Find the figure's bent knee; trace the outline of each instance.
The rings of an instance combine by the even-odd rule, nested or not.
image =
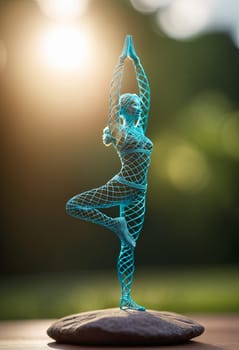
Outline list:
[[[74,196],[73,198],[69,199],[66,204],[66,213],[71,216],[75,216],[77,210],[78,213],[81,209],[84,209],[78,202]]]
[[[73,199],[71,199],[67,201],[66,205],[65,209],[66,207],[66,212],[68,215],[72,215],[73,213],[74,208],[75,210],[75,204],[73,203]]]

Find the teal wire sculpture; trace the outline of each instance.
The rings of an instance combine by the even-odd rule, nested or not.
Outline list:
[[[134,257],[134,249],[143,225],[145,213],[145,202],[147,186],[147,176],[153,144],[145,135],[148,122],[148,116],[150,104],[150,89],[148,80],[140,61],[135,51],[131,34],[127,35],[125,41],[124,47],[114,70],[110,90],[110,101],[108,121],[108,125],[103,131],[103,143],[107,146],[113,144],[121,160],[121,168],[118,174],[111,179],[104,185],[77,195],[70,199],[66,205],[66,212],[73,217],[101,225],[111,230],[117,235],[121,242],[121,247],[117,263],[118,275],[121,286],[121,291],[120,308],[125,310],[130,309],[144,311],[146,308],[135,303],[131,297],[131,287],[135,270]],[[120,95],[121,86],[123,75],[125,61],[128,57],[132,61],[135,71],[140,95],[128,93]],[[100,209],[113,207],[118,206],[120,210],[120,216],[115,218],[111,217],[100,211]]]

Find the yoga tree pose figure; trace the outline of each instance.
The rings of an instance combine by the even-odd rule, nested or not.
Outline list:
[[[133,45],[132,36],[127,34],[124,47],[114,71],[110,91],[110,103],[109,110],[108,125],[103,131],[103,143],[107,146],[113,144],[120,158],[122,166],[118,174],[111,179],[104,185],[77,195],[72,198],[67,202],[66,209],[68,214],[76,218],[92,222],[103,226],[114,232],[120,240],[121,244],[121,248],[117,263],[118,275],[121,286],[121,291],[120,308],[144,311],[144,307],[137,304],[131,299],[131,287],[135,268],[134,261],[134,249],[141,230],[143,225],[145,212],[145,201],[147,186],[147,176],[153,144],[145,135],[148,122],[148,115],[150,104],[150,90],[148,80]],[[127,93],[120,95],[121,85],[125,61],[128,57],[130,59],[134,67],[138,84],[139,96],[135,94]],[[120,210],[120,216],[115,218],[111,217],[100,211],[100,209],[113,207],[118,206]]]

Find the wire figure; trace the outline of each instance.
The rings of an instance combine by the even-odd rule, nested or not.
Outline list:
[[[145,135],[148,122],[148,116],[150,104],[150,89],[147,77],[135,51],[131,34],[127,35],[125,41],[124,47],[114,70],[110,90],[110,101],[108,121],[108,125],[103,131],[103,143],[107,146],[113,144],[120,158],[122,166],[118,174],[111,179],[104,185],[77,195],[70,199],[66,205],[66,212],[73,217],[101,225],[113,231],[118,237],[121,243],[121,247],[117,264],[118,276],[121,286],[121,291],[120,308],[125,310],[130,309],[144,311],[146,308],[135,303],[131,297],[131,287],[135,270],[134,257],[134,249],[141,230],[143,225],[145,212],[145,202],[147,186],[147,176],[153,144]],[[128,57],[132,61],[135,71],[139,91],[139,95],[128,93],[120,95],[121,86],[123,75],[125,61]],[[115,218],[111,217],[100,211],[100,209],[113,207],[118,206],[120,210],[120,216]]]

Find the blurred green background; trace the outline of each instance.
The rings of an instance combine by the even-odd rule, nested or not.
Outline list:
[[[120,164],[114,149],[103,146],[101,139],[102,131],[107,122],[109,89],[112,72],[127,33],[133,34],[136,49],[146,70],[151,86],[151,106],[148,135],[155,144],[148,180],[147,209],[144,228],[136,250],[136,272],[134,293],[138,302],[152,308],[183,312],[239,312],[239,257],[238,253],[239,195],[238,179],[239,171],[239,49],[225,29],[205,31],[185,40],[170,37],[155,19],[165,10],[167,1],[156,11],[139,11],[135,5],[137,1],[121,0],[82,1],[81,14],[73,15],[66,9],[54,14],[54,8],[44,8],[48,1],[0,0],[0,39],[1,109],[3,150],[1,183],[3,188],[0,245],[0,318],[57,317],[67,313],[103,307],[112,307],[118,305],[119,291],[115,267],[120,244],[113,234],[100,227],[68,217],[65,212],[65,202],[75,194],[103,184],[118,171]],[[132,69],[128,65],[122,91],[136,92],[136,86]],[[80,30],[80,36],[74,34],[75,29]],[[73,33],[73,42],[69,38],[69,33]],[[63,28],[68,30],[66,37]]]

